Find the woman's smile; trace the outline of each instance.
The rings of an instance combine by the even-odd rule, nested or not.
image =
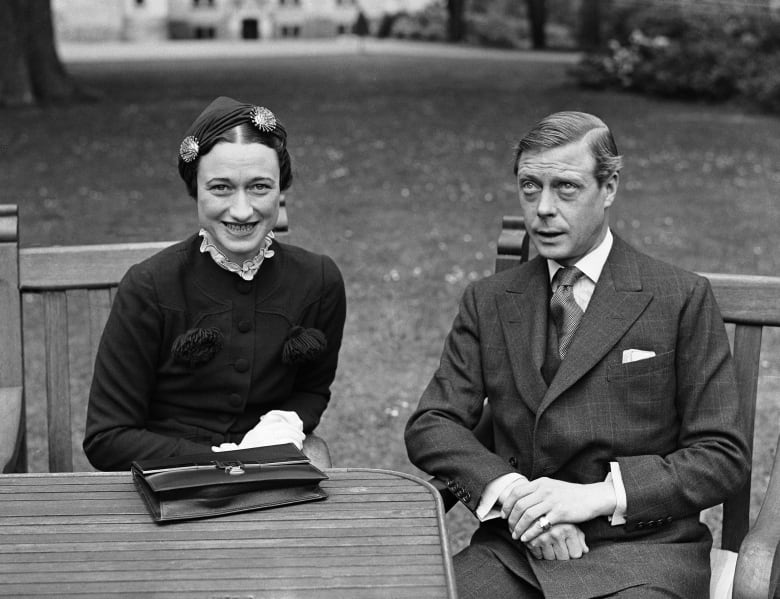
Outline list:
[[[223,225],[227,228],[229,232],[236,236],[242,237],[247,236],[252,234],[258,225],[258,221],[254,221],[249,223],[236,223],[223,221]]]

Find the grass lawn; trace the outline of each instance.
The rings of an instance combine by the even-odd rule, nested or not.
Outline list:
[[[564,65],[508,60],[358,55],[163,63],[74,65],[70,70],[77,79],[107,94],[102,103],[0,112],[1,203],[18,203],[21,211],[21,238],[24,246],[183,238],[196,228],[195,208],[176,173],[177,148],[188,124],[218,94],[271,107],[288,127],[295,180],[287,196],[291,225],[290,241],[331,255],[341,267],[347,283],[349,314],[333,400],[318,431],[329,441],[336,466],[370,466],[416,473],[408,462],[402,440],[403,427],[435,367],[464,285],[491,272],[501,215],[518,212],[511,168],[511,146],[540,117],[557,110],[574,109],[598,113],[611,125],[627,162],[612,217],[613,230],[639,249],[692,270],[772,274],[780,273],[780,209],[776,192],[780,186],[780,120],[727,107],[666,102],[627,95],[578,91],[566,78]],[[764,466],[753,474],[762,493],[776,440],[768,429],[780,419],[780,334],[765,335],[765,359],[761,368],[758,453]],[[461,547],[473,525],[469,516],[457,509],[450,515],[454,548]],[[31,340],[26,349],[38,360],[39,350]],[[40,439],[30,444],[40,461]],[[87,379],[74,383],[85,392]]]

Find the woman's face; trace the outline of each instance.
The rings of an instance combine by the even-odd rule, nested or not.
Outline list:
[[[197,174],[197,206],[200,226],[207,230],[213,242],[230,258],[239,264],[254,257],[262,246],[265,237],[274,227],[278,218],[280,202],[280,171],[277,153],[271,148],[258,143],[245,144],[226,142],[220,142],[215,145],[207,155],[200,157]]]

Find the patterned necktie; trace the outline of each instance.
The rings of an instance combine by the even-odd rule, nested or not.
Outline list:
[[[553,287],[557,286],[550,301],[550,310],[557,328],[559,343],[559,357],[564,359],[575,332],[584,313],[575,301],[573,293],[573,285],[584,274],[574,266],[569,266],[558,270],[553,278]]]

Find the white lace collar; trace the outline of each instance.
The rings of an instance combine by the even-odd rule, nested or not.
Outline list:
[[[270,258],[274,256],[274,251],[269,249],[274,239],[274,235],[273,230],[269,232],[264,239],[263,246],[253,258],[245,261],[240,265],[229,259],[213,242],[205,229],[200,229],[199,234],[203,239],[200,248],[200,253],[208,253],[217,265],[226,270],[235,273],[243,279],[248,281],[253,279],[265,258]]]

